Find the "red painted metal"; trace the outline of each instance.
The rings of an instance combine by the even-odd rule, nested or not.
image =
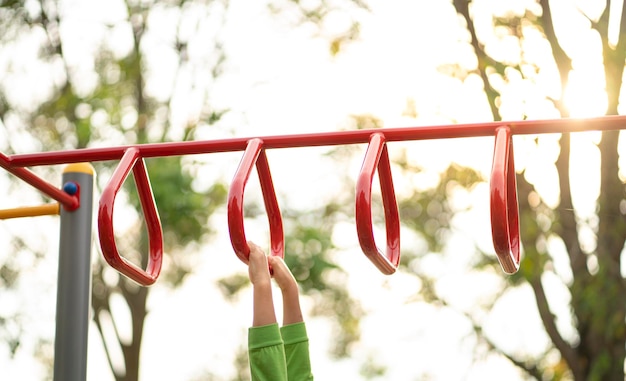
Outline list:
[[[577,119],[535,120],[446,125],[358,130],[258,137],[263,143],[264,149],[322,146],[368,143],[372,133],[383,133],[387,142],[485,136],[493,136],[497,127],[507,124],[513,135],[586,131],[593,130],[616,130],[626,128],[626,116],[607,116],[599,118]],[[10,159],[12,166],[28,166],[62,164],[76,162],[91,162],[113,160],[119,160],[127,149],[133,146],[121,146],[119,147],[89,148],[66,151],[58,151],[12,155]],[[144,144],[140,146],[143,158],[239,151],[243,151],[251,137],[202,141],[193,141]]]
[[[9,172],[60,203],[69,211],[76,210],[80,205],[79,194],[71,195],[40,178],[33,172],[26,168],[17,166],[13,166],[11,158],[1,153],[0,154],[0,166]]]
[[[246,239],[245,233],[243,212],[244,204],[244,192],[252,168],[255,163],[259,177],[262,192],[269,223],[271,245],[270,254],[275,256],[284,257],[284,234],[281,214],[277,200],[265,151],[263,147],[264,143],[261,139],[256,138],[249,141],[230,186],[228,197],[228,223],[232,246],[236,254],[244,263],[248,263],[249,259],[250,249]]]
[[[626,116],[606,116],[597,118],[498,122],[343,131],[262,137],[146,144],[140,145],[22,154],[7,156],[0,153],[0,166],[71,209],[78,208],[78,197],[69,195],[41,179],[25,167],[42,165],[121,160],[101,199],[99,220],[101,245],[106,258],[111,265],[141,284],[153,284],[160,271],[162,256],[162,232],[143,158],[238,151],[246,150],[229,191],[228,217],[233,247],[240,259],[247,263],[249,252],[243,225],[243,194],[252,165],[256,163],[270,225],[272,255],[284,255],[284,242],[282,222],[265,154],[265,149],[323,146],[369,143],[366,170],[362,171],[357,196],[357,229],[361,245],[368,256],[385,274],[393,272],[399,260],[399,223],[396,214],[395,198],[385,142],[485,136],[496,136],[491,182],[492,231],[496,253],[505,272],[514,273],[519,265],[519,222],[511,135],[574,132],[596,130],[617,130],[626,128]],[[113,235],[112,217],[115,195],[132,167],[150,235],[150,251],[147,271],[142,270],[118,255]],[[382,255],[374,243],[371,232],[371,177],[378,168],[387,228],[387,255]]]
[[[493,161],[490,184],[490,199],[492,234],[495,251],[502,268],[508,274],[514,273],[518,270],[520,261],[520,244],[519,217],[512,138],[510,129],[506,126],[502,126],[496,129]]]
[[[112,176],[102,193],[99,205],[98,220],[99,237],[103,255],[108,263],[114,268],[139,284],[145,286],[153,284],[158,277],[161,269],[163,252],[163,239],[161,225],[144,161],[138,148],[130,147],[124,154]],[[149,240],[149,254],[146,271],[119,255],[115,241],[113,222],[113,214],[116,195],[129,174],[132,169],[135,182],[146,224]]]
[[[355,209],[357,233],[362,250],[366,255],[383,274],[393,274],[397,269],[400,258],[400,226],[398,208],[396,200],[388,154],[384,134],[375,132],[371,137],[356,185],[356,200]],[[376,168],[378,170],[381,193],[385,217],[387,245],[385,255],[376,245],[373,233],[372,218],[372,183]]]

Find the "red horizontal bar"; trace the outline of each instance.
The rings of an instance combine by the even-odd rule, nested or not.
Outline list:
[[[486,136],[494,136],[497,128],[504,125],[509,127],[512,135],[610,130],[626,129],[626,116],[605,116],[596,118],[580,119],[530,120],[523,121],[497,122],[394,128],[371,129],[258,137],[264,142],[264,149],[341,145],[350,144],[367,143],[373,133],[383,133],[386,142]],[[148,144],[102,148],[89,148],[65,151],[56,151],[13,155],[7,158],[12,166],[24,167],[29,166],[60,164],[78,162],[93,162],[120,159],[128,148],[137,147],[141,152],[142,158],[237,151],[245,150],[247,143],[253,137],[245,137],[205,141],[192,141]]]

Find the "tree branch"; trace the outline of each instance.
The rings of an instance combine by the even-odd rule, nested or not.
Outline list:
[[[574,375],[582,374],[582,370],[576,352],[569,343],[566,342],[559,333],[555,323],[555,315],[551,312],[547,298],[539,275],[535,277],[530,279],[529,281],[534,293],[537,307],[542,321],[548,335],[570,368]],[[579,379],[575,375],[574,379]]]
[[[560,142],[560,152],[555,164],[559,178],[560,200],[559,206],[557,210],[559,224],[556,226],[554,231],[560,236],[566,246],[570,261],[570,265],[575,279],[581,279],[590,275],[587,268],[586,260],[586,256],[582,251],[578,236],[578,228],[572,200],[570,181],[570,142],[571,138],[569,132],[561,135]]]
[[[110,303],[109,303],[112,292],[111,288],[105,284],[102,273],[104,268],[99,264],[95,267],[93,278],[92,297],[93,319],[98,329],[108,361],[110,369],[115,379],[119,381],[123,379],[124,375],[117,372],[112,359],[110,346],[112,345],[105,337],[103,324],[101,320],[101,313],[107,313],[111,320],[111,322],[117,343],[122,347],[119,331],[114,318],[111,312]]]
[[[623,285],[623,278],[620,271],[621,254],[626,240],[626,223],[620,212],[620,204],[626,196],[623,184],[619,176],[619,158],[618,143],[621,131],[604,131],[599,145],[601,156],[600,172],[601,176],[600,193],[598,200],[598,236],[603,238],[598,241],[597,249],[600,265],[606,269],[606,273],[616,284]],[[608,39],[608,24],[610,1],[601,18],[607,20],[600,25],[606,24],[606,31],[603,27],[598,30],[602,37],[603,54],[608,102],[607,115],[617,115],[626,55],[626,5],[622,9],[620,30],[618,43],[614,48],[610,46]]]
[[[576,352],[572,346],[564,340],[558,331],[555,321],[555,317],[550,308],[541,280],[541,274],[543,273],[545,260],[538,251],[535,243],[539,237],[541,229],[537,226],[536,219],[536,213],[531,207],[528,199],[530,192],[535,188],[527,181],[523,175],[520,175],[517,182],[519,195],[518,200],[520,210],[525,211],[525,214],[529,216],[525,225],[527,230],[521,234],[523,246],[525,250],[524,264],[522,270],[520,271],[529,283],[533,291],[537,308],[546,332],[561,355],[571,369],[575,376],[581,373],[580,364]]]
[[[599,33],[602,43],[602,49],[605,72],[605,83],[608,103],[606,115],[618,115],[619,99],[623,81],[624,63],[626,56],[626,6],[622,6],[622,13],[620,19],[620,29],[616,46],[611,46],[609,39],[609,17],[611,2],[607,0],[607,4],[603,13],[597,23],[592,23],[592,27]]]
[[[564,90],[568,81],[569,73],[572,68],[572,63],[570,58],[563,49],[559,43],[555,32],[549,0],[538,0],[542,9],[542,15],[540,18],[544,33],[549,43],[559,72],[561,84],[561,94],[558,100],[555,100],[554,102],[562,117],[569,117],[569,112],[564,103]]]
[[[118,378],[115,373],[114,366],[109,348],[109,347],[105,339],[102,323],[100,319],[100,312],[102,311],[95,310],[93,319],[95,323],[102,340],[105,353],[109,367],[114,374],[114,376],[116,379]]]
[[[502,119],[495,101],[499,94],[490,84],[487,74],[488,63],[492,61],[490,57],[485,52],[478,39],[474,25],[469,13],[469,0],[454,0],[453,3],[457,13],[462,15],[466,23],[469,32],[471,36],[471,43],[478,61],[478,71],[484,85],[484,90],[486,94],[494,122]]]
[[[459,310],[451,306],[447,301],[442,298],[438,298],[439,302],[444,306],[450,308],[465,317],[472,325],[474,331],[480,340],[484,341],[486,343],[490,350],[506,358],[514,365],[532,377],[538,380],[543,380],[543,371],[539,368],[538,364],[533,362],[531,363],[515,358],[514,356],[507,353],[488,337],[484,334],[482,324],[478,323],[472,315],[465,311]]]

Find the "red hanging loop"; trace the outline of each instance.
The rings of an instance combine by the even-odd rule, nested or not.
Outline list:
[[[249,260],[250,249],[246,239],[245,233],[243,211],[243,201],[245,188],[253,165],[256,164],[258,174],[266,211],[268,217],[271,243],[270,254],[275,256],[284,257],[284,236],[282,219],[274,188],[268,163],[261,139],[255,138],[248,141],[246,149],[235,174],[229,190],[228,199],[228,224],[232,247],[240,260],[247,264]]]
[[[384,135],[380,133],[375,133],[371,135],[369,144],[356,185],[356,203],[355,208],[357,232],[361,248],[366,255],[382,273],[389,275],[395,272],[398,266],[400,258],[400,228],[399,215],[392,178],[390,164]],[[382,200],[385,216],[387,246],[385,255],[379,250],[374,239],[371,208],[373,176],[377,168],[378,169]]]
[[[496,129],[493,164],[491,173],[490,190],[491,224],[494,247],[499,261],[504,272],[512,274],[518,271],[520,260],[520,244],[519,217],[513,148],[510,127],[502,126]]]
[[[103,191],[99,202],[98,223],[100,242],[104,258],[111,266],[134,281],[143,286],[148,286],[154,283],[160,274],[163,252],[163,237],[161,223],[153,196],[150,183],[143,159],[138,148],[130,147],[125,152],[109,182]],[[149,242],[149,255],[146,270],[140,268],[120,255],[116,247],[113,224],[113,214],[115,198],[131,169],[132,169],[135,182],[147,227]]]

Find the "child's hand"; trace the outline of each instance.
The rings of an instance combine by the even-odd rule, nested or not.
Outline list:
[[[249,270],[249,276],[250,280],[253,285],[268,284],[270,283],[270,276],[268,264],[268,260],[266,255],[261,248],[252,242],[249,241],[248,244],[250,248],[249,263],[248,262]]]
[[[268,259],[273,271],[273,277],[283,292],[289,290],[297,290],[297,283],[293,275],[290,270],[285,263],[283,259],[277,256],[269,256]]]

